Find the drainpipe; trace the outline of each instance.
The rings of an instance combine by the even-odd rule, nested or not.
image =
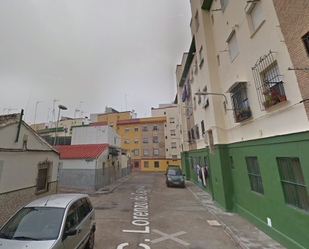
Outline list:
[[[95,162],[95,190],[98,190],[98,175],[97,172],[98,174],[97,163],[98,157]]]
[[[18,129],[15,142],[18,142],[19,138],[20,131],[22,120],[22,118],[24,114],[24,110],[22,108],[21,112],[20,117],[18,128]]]

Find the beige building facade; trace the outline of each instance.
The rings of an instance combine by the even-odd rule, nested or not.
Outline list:
[[[0,226],[21,207],[27,203],[35,199],[45,195],[55,194],[57,190],[57,176],[59,157],[60,153],[46,142],[32,130],[32,128],[22,121],[21,114],[12,114],[0,116]]]

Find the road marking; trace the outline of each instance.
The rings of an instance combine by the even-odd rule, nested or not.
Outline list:
[[[183,231],[169,235],[162,232],[158,230],[151,230],[154,232],[159,234],[163,236],[163,237],[156,239],[155,239],[150,242],[155,243],[156,243],[169,239],[173,240],[181,244],[186,246],[190,245],[190,244],[184,241],[174,237],[179,236],[186,233],[186,232]]]

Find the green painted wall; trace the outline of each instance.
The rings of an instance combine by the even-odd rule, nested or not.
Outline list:
[[[212,194],[214,200],[223,210],[236,212],[283,245],[288,248],[298,249],[309,248],[309,213],[290,206],[285,203],[285,199],[276,158],[279,157],[295,157],[299,158],[308,193],[309,193],[309,131],[295,134],[279,136],[242,142],[226,145],[216,145],[214,154],[209,153],[208,148],[194,151],[182,152],[182,158],[183,168],[186,168],[186,174],[190,180],[194,182],[198,185],[197,175],[191,164],[190,157],[207,156],[210,169],[210,178],[207,182],[207,187],[203,189]],[[264,195],[259,194],[252,192],[248,172],[246,161],[246,157],[257,157],[264,189]],[[230,157],[234,158],[233,159],[235,169],[231,169],[231,162]],[[272,227],[267,225],[267,218],[270,218],[272,222]]]

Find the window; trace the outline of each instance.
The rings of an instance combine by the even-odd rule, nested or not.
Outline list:
[[[138,138],[134,138],[134,143],[138,143]]]
[[[196,124],[195,129],[196,139],[200,139],[199,130],[198,124],[197,126]]]
[[[202,136],[205,134],[205,130],[204,121],[203,119],[201,122]]]
[[[114,127],[114,123],[112,121],[110,124],[110,127]]]
[[[222,12],[224,12],[229,1],[230,0],[220,0]]]
[[[305,211],[309,211],[309,199],[307,190],[304,178],[299,159],[297,158],[277,158],[282,186],[284,193],[286,204],[287,204]]]
[[[232,29],[229,34],[227,38],[226,37],[226,41],[228,44],[230,57],[230,61],[233,62],[235,58],[236,58],[239,53],[238,43],[237,42],[236,33],[234,29]]]
[[[191,157],[191,169],[195,168],[194,167],[193,157]]]
[[[38,170],[37,187],[37,193],[49,191],[48,190],[49,185],[48,187],[49,174],[51,169],[52,163],[48,161],[44,161],[44,162],[38,164]]]
[[[262,180],[261,176],[257,157],[246,157],[247,166],[248,170],[248,173],[251,185],[251,190],[254,192],[264,195],[264,192]]]
[[[200,23],[199,22],[199,18],[198,11],[196,11],[195,20],[196,25],[196,29],[197,31]]]
[[[154,162],[154,167],[157,168],[159,168],[159,162],[157,161]]]
[[[138,156],[139,154],[139,149],[134,149],[134,156]]]
[[[309,55],[309,32],[304,36],[303,35],[302,39],[304,43],[305,47],[307,51],[308,57]]]
[[[126,138],[125,140],[125,144],[129,144],[129,138]]]
[[[191,130],[191,134],[192,140],[195,140],[195,135],[194,126]]]
[[[261,110],[264,110],[278,103],[286,101],[286,97],[282,80],[277,62],[273,59],[272,50],[270,53],[259,58],[252,70],[254,78],[256,89],[258,96]]]
[[[190,144],[191,140],[191,133],[192,132],[188,131],[188,141]]]
[[[159,155],[159,149],[154,149],[153,152],[154,155]]]
[[[177,160],[177,155],[172,155],[172,159],[173,161],[177,161],[178,159]]]
[[[155,136],[153,138],[153,143],[158,143],[158,138],[159,137]]]
[[[138,126],[135,126],[134,129],[135,132],[139,131],[138,130]]]
[[[158,126],[157,125],[153,125],[153,130],[158,130]]]
[[[103,162],[102,169],[102,174],[105,175],[105,162]]]
[[[77,201],[77,204],[79,212],[79,220],[81,221],[90,213],[92,209],[90,204],[89,203],[86,198],[82,198]]]
[[[129,127],[126,127],[125,130],[127,132],[129,132]]]
[[[175,130],[171,130],[170,132],[171,136],[176,136],[176,134]]]
[[[148,137],[143,137],[143,143],[148,143]]]
[[[261,3],[255,3],[249,2],[246,7],[245,10],[248,15],[249,19],[249,26],[251,30],[251,33],[254,33],[263,23],[265,19],[263,12]]]
[[[202,66],[204,62],[203,49],[202,45],[199,52],[200,62],[199,68],[201,69]]]
[[[148,149],[144,149],[143,151],[143,155],[146,156],[150,155],[149,154],[149,150]]]
[[[207,94],[205,94],[204,97],[204,101],[202,107],[203,108],[205,108],[209,106],[209,98]],[[207,87],[206,85],[203,89],[203,92],[207,93]]]
[[[136,161],[134,163],[134,168],[139,168],[139,163],[140,162]]]
[[[142,131],[147,131],[148,130],[147,125],[143,125]]]
[[[149,162],[148,161],[144,161],[144,168],[149,168]]]
[[[207,168],[208,165],[208,157],[205,156],[204,159],[204,163]]]
[[[240,122],[246,119],[251,117],[252,115],[251,111],[247,94],[246,83],[244,82],[240,82],[242,83],[237,82],[237,85],[230,90],[233,108],[235,122]]]
[[[174,117],[170,117],[170,122],[171,124],[175,123],[175,118]]]
[[[65,231],[67,231],[73,228],[77,227],[78,223],[79,223],[78,212],[77,206],[76,203],[73,203],[73,204],[70,208],[67,215],[65,226]]]
[[[171,147],[172,149],[176,149],[177,147],[176,146],[176,142],[171,142]]]

